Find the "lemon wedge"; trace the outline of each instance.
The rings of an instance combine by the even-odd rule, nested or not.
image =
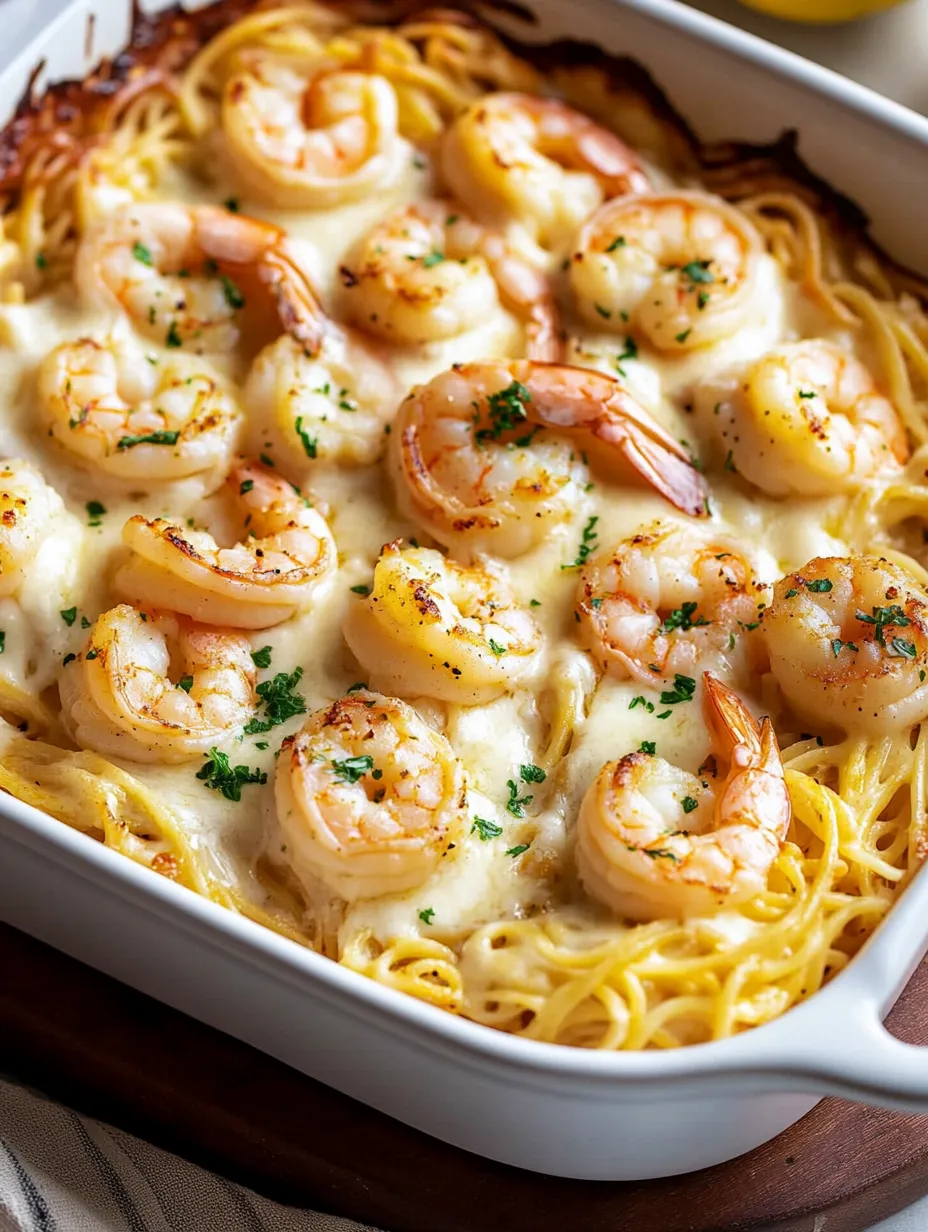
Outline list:
[[[784,19],[820,23],[852,21],[898,4],[901,0],[742,0],[743,4],[756,10]]]

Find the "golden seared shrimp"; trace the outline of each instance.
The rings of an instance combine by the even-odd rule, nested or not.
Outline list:
[[[351,334],[329,327],[318,354],[312,355],[286,334],[260,352],[253,364],[243,390],[243,400],[248,409],[254,443],[262,450],[270,447],[284,456],[290,470],[306,469],[319,460],[354,467],[376,462],[386,444],[385,426],[393,417],[400,394],[398,384],[388,364]]]
[[[525,322],[527,356],[553,362],[560,354],[555,301],[546,276],[516,254],[500,235],[490,233],[467,217],[451,202],[429,201],[406,206],[389,215],[362,239],[340,268],[346,310],[359,327],[385,338],[413,345],[451,338],[485,323],[500,302]]]
[[[502,571],[486,562],[464,567],[432,549],[402,548],[398,541],[385,546],[375,568],[371,595],[351,607],[342,628],[348,645],[380,689],[409,697],[428,697],[464,704],[486,703],[530,677],[537,664],[542,635],[530,613],[518,607]]]
[[[12,596],[19,591],[53,521],[66,512],[62,499],[32,464],[21,459],[5,459],[0,464],[0,597]]]
[[[573,230],[603,201],[619,194],[649,191],[650,183],[633,151],[623,141],[585,115],[557,99],[501,91],[476,100],[454,121],[444,137],[441,154],[442,171],[454,194],[480,219],[498,227],[513,222],[523,225],[542,245],[554,245],[565,232]]]
[[[465,783],[463,768],[446,738],[429,727],[412,707],[403,702],[361,690],[311,715],[299,733],[284,740],[277,766],[275,788],[278,819],[293,869],[312,898],[320,882],[331,892],[348,901],[401,893],[421,885],[434,873],[464,821]]]
[[[213,486],[222,480],[234,454],[243,420],[240,405],[216,372],[201,359],[179,354],[151,364],[136,345],[127,340],[83,338],[57,346],[44,360],[39,372],[39,393],[50,435],[83,468],[136,483],[173,481],[197,474]]]
[[[910,457],[906,430],[893,404],[880,392],[870,371],[844,348],[820,339],[810,339],[783,345],[754,362],[731,396],[719,398],[710,385],[699,400],[711,414],[706,414],[740,474],[771,495],[823,496],[854,490],[880,474],[896,471]]]
[[[202,626],[173,615],[141,611],[123,603],[97,617],[83,651],[65,667],[59,681],[63,725],[80,747],[138,762],[178,763],[191,760],[240,735],[254,708],[256,674],[247,637],[235,631]]]
[[[135,514],[123,528],[123,541],[131,550],[128,560],[118,569],[113,582],[118,593],[134,602],[157,604],[210,623],[258,630],[276,625],[310,606],[331,583],[337,564],[336,546],[324,518],[298,495],[290,484],[259,463],[247,461],[233,467],[225,481],[242,528],[243,540],[230,547],[220,547],[212,535],[161,519],[150,520]]]
[[[704,483],[677,442],[656,424],[616,380],[593,370],[515,360],[456,365],[415,390],[401,404],[391,436],[392,467],[409,512],[441,542],[464,550],[516,556],[534,546],[581,504],[589,470],[575,455],[575,440],[586,450],[598,452],[609,471],[635,472],[676,507],[695,516],[705,513]]]
[[[74,278],[83,298],[95,308],[125,312],[138,331],[168,347],[186,347],[199,353],[231,351],[242,337],[266,339],[287,331],[309,350],[318,348],[325,324],[298,251],[280,227],[217,207],[161,202],[122,206],[85,231],[76,256]]]
[[[577,594],[583,638],[603,668],[622,678],[632,678],[655,687],[679,674],[693,676],[711,660],[713,667],[728,673],[743,654],[744,634],[756,629],[767,588],[757,580],[742,546],[728,536],[703,532],[689,527],[657,523],[620,542],[608,559],[595,558],[583,569]]]
[[[782,691],[799,716],[821,726],[883,735],[913,726],[928,717],[928,596],[905,569],[877,557],[819,557],[777,582],[773,601],[763,615],[762,628],[772,671]]]
[[[583,799],[577,823],[577,867],[586,891],[620,917],[636,920],[706,916],[750,899],[765,889],[769,872],[783,844],[790,821],[791,807],[778,745],[769,717],[759,725],[739,697],[710,673],[704,673],[705,710],[714,752],[729,768],[720,785],[704,775],[693,775],[653,754],[637,752],[605,765]]]
[[[221,121],[226,149],[239,180],[250,195],[279,208],[328,208],[381,192],[395,183],[410,162],[411,146],[399,135],[397,98],[391,82],[378,74],[332,69],[317,71],[310,76],[278,58],[255,52],[240,54],[240,68],[225,84],[221,107]]]
[[[742,213],[718,197],[702,192],[675,192],[624,197],[607,203],[584,224],[570,260],[569,275],[578,310],[599,328],[625,332],[629,326],[639,329],[659,350],[681,353],[720,341],[763,314],[769,307],[759,272],[765,250],[761,235]]]

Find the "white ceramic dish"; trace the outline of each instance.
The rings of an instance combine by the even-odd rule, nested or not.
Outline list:
[[[730,1040],[669,1053],[603,1054],[526,1042],[456,1018],[375,984],[168,882],[14,799],[0,801],[0,917],[15,926],[389,1114],[464,1149],[525,1168],[568,1177],[615,1180],[671,1175],[724,1161],[767,1140],[804,1114],[825,1092],[928,1114],[928,1055],[889,1036],[880,1023],[928,946],[928,872],[920,875],[859,957],[820,994],[775,1022]],[[769,140],[785,126],[801,129],[801,150],[814,168],[861,202],[874,215],[876,236],[897,256],[928,273],[928,237],[919,206],[928,192],[928,121],[831,73],[667,0],[532,0],[541,22],[532,38],[583,37],[644,62],[690,121],[705,136]],[[130,0],[78,0],[32,21],[46,24],[0,75],[0,122],[7,118],[37,60],[47,58],[46,79],[83,75],[98,58],[127,42]],[[93,46],[86,45],[86,22],[95,16]]]

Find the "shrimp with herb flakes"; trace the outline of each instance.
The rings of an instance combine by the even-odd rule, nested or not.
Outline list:
[[[146,763],[179,763],[195,759],[240,735],[255,706],[255,673],[249,639],[236,631],[198,625],[178,615],[139,610],[124,603],[101,614],[92,626],[83,650],[66,665],[59,679],[63,725],[77,745],[108,755]]]
[[[720,387],[709,383],[697,399],[705,419],[713,428],[735,469],[758,488],[773,495],[825,496],[857,490],[871,480],[899,472],[910,452],[906,429],[892,402],[881,393],[869,369],[845,349],[823,339],[808,339],[779,346],[753,363],[743,376]]]
[[[577,609],[583,638],[602,667],[622,678],[631,678],[651,686],[665,685],[678,675],[691,676],[711,663],[714,669],[729,675],[744,658],[746,636],[756,630],[768,591],[758,579],[742,545],[724,534],[714,534],[679,525],[656,523],[619,543],[608,558],[596,557],[585,564],[579,581]]]
[[[441,169],[452,191],[479,219],[503,228],[513,221],[523,227],[542,245],[556,245],[565,232],[570,233],[604,201],[616,195],[649,191],[650,183],[635,153],[619,137],[560,100],[519,93],[499,92],[478,99],[457,117],[445,134],[441,150]]]
[[[141,334],[169,348],[185,348],[199,353],[232,351],[242,339],[266,341],[284,331],[312,352],[317,349],[326,326],[298,248],[278,226],[217,207],[153,201],[122,206],[87,229],[78,248],[74,270],[75,283],[89,307],[123,312]]]
[[[792,812],[777,740],[768,717],[758,724],[739,696],[709,673],[704,673],[705,714],[715,756],[729,768],[720,783],[703,774],[692,775],[653,753],[637,752],[605,765],[586,793],[578,816],[576,856],[580,878],[587,892],[617,916],[635,921],[710,915],[750,899],[765,889],[771,868],[784,843]]]
[[[30,462],[15,458],[0,460],[0,599],[16,595],[26,582],[31,568],[55,521],[63,519],[72,520],[59,494]]]
[[[517,606],[503,571],[485,560],[465,567],[431,549],[405,548],[397,542],[386,545],[376,566],[371,594],[351,607],[342,628],[351,651],[381,689],[409,697],[427,697],[470,705],[489,701],[530,678],[538,663],[542,634],[529,612]]]
[[[596,371],[528,361],[500,360],[456,365],[413,391],[401,404],[391,435],[390,456],[399,492],[408,512],[442,543],[464,551],[516,556],[536,545],[555,527],[583,508],[590,472],[577,445],[619,478],[635,474],[681,510],[697,517],[705,513],[706,494],[702,479],[679,444],[654,422],[618,381]]]
[[[276,772],[275,788],[278,822],[287,847],[287,859],[312,900],[320,886],[348,901],[402,893],[421,885],[435,872],[465,820],[465,773],[446,738],[429,727],[412,707],[401,701],[361,689],[310,716],[300,731],[283,742]]]
[[[135,514],[123,528],[123,542],[132,550],[128,560],[118,569],[114,581],[117,592],[135,602],[157,604],[210,623],[258,630],[276,625],[312,605],[330,586],[338,563],[335,544],[325,519],[284,480],[260,463],[245,461],[233,467],[225,480],[231,502],[241,521],[243,540],[230,547],[220,547],[212,535],[159,518],[151,520]]]
[[[722,199],[703,192],[678,191],[619,198],[608,202],[583,225],[569,263],[569,277],[578,310],[598,328],[623,333],[630,327],[639,331],[660,351],[682,353],[718,342],[763,316],[771,308],[760,271],[766,250],[761,236],[748,218]]]
[[[220,483],[232,461],[244,419],[240,405],[223,380],[204,360],[180,354],[162,360],[146,355],[128,339],[109,338],[101,342],[86,337],[59,345],[45,359],[39,371],[38,389],[50,435],[83,469],[133,483],[166,482],[198,476],[208,492]]]
[[[902,731],[928,718],[928,596],[914,578],[900,566],[877,557],[818,557],[776,583],[773,601],[763,615],[762,628],[773,674],[783,693],[798,715],[825,728],[882,735]]]
[[[518,256],[504,238],[481,227],[451,202],[426,201],[402,207],[382,220],[355,246],[340,268],[346,310],[359,327],[383,338],[406,344],[422,344],[455,337],[485,323],[501,303],[524,322],[527,356],[534,359],[553,361],[560,357],[556,304],[546,275]]]

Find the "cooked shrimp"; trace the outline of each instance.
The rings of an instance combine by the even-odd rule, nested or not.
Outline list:
[[[652,344],[661,350],[680,353],[720,341],[769,309],[759,272],[765,250],[762,237],[744,215],[720,198],[703,192],[678,192],[630,196],[606,203],[583,227],[570,262],[570,279],[579,311],[599,328],[625,332],[629,326],[640,329]]]
[[[657,523],[618,544],[608,560],[594,559],[581,572],[578,604],[582,633],[597,660],[606,670],[656,687],[680,674],[692,676],[711,659],[714,668],[727,673],[743,654],[743,635],[757,628],[766,588],[757,580],[742,545],[727,536],[708,534],[686,527]]]
[[[565,437],[579,437],[584,448],[599,450],[608,469],[632,469],[675,506],[695,516],[705,513],[706,494],[701,478],[675,440],[662,430],[615,379],[591,370],[521,361],[499,361],[456,365],[415,390],[401,404],[391,438],[392,466],[410,513],[441,542],[473,552],[486,551],[513,557],[531,548],[581,504],[589,473]]]
[[[292,486],[259,463],[247,461],[233,467],[226,479],[232,504],[241,521],[243,540],[228,548],[220,547],[209,532],[189,529],[161,518],[150,520],[135,514],[123,528],[123,539],[132,553],[115,575],[114,585],[119,594],[141,604],[155,603],[206,622],[238,628],[261,629],[276,625],[308,607],[328,589],[337,566],[336,546],[324,518],[295,493]]]
[[[351,608],[343,625],[344,636],[355,655],[381,689],[410,697],[428,697],[465,704],[488,702],[528,678],[537,664],[542,635],[531,615],[517,606],[502,569],[485,562],[465,567],[430,549],[403,548],[396,542],[385,546],[374,572],[372,594]]]
[[[398,385],[388,364],[348,332],[328,328],[319,353],[312,355],[286,334],[260,352],[254,362],[243,390],[243,401],[248,408],[253,440],[262,449],[270,448],[283,457],[289,470],[301,470],[323,461],[352,467],[376,462],[386,444],[385,426],[393,417],[399,397]]]
[[[280,326],[270,333],[288,332],[310,351],[318,347],[325,322],[296,248],[280,227],[217,207],[161,202],[122,206],[85,231],[77,252],[73,278],[85,299],[94,307],[125,312],[138,331],[170,348],[184,346],[199,353],[232,351],[241,338],[267,337],[270,318]]]
[[[204,360],[182,355],[149,364],[138,347],[127,340],[84,338],[57,346],[43,362],[39,375],[39,395],[46,415],[49,435],[86,469],[134,482],[163,482],[198,475],[214,486],[221,481],[232,460],[243,420],[240,405],[218,375]]]
[[[347,311],[358,326],[380,336],[404,343],[419,344],[455,337],[484,323],[501,301],[526,323],[526,352],[530,358],[554,362],[560,353],[555,302],[546,276],[516,254],[501,236],[486,231],[448,202],[432,201],[409,205],[389,215],[361,240],[340,268]]]
[[[409,704],[361,690],[311,715],[299,733],[284,740],[276,772],[277,815],[293,868],[312,898],[319,882],[347,901],[401,893],[421,885],[436,869],[462,824],[465,804],[464,769],[446,739],[429,727]]]
[[[397,98],[391,83],[381,75],[327,68],[308,76],[280,59],[254,52],[240,54],[240,70],[227,81],[222,98],[221,121],[226,147],[239,180],[249,194],[278,208],[328,208],[382,192],[396,182],[410,162],[411,146],[399,135]]]
[[[202,626],[172,615],[144,612],[124,604],[103,613],[93,625],[83,651],[65,667],[59,681],[63,724],[79,746],[137,762],[184,763],[239,735],[251,714],[255,703],[255,672],[249,639],[234,631]]]
[[[776,583],[772,605],[763,614],[762,628],[772,671],[781,689],[799,716],[825,727],[883,735],[913,726],[928,717],[928,596],[902,567],[880,558],[861,556],[846,558],[816,558]]]
[[[21,459],[7,459],[0,462],[0,597],[12,596],[20,590],[54,519],[65,515],[65,508],[61,498],[32,464]]]
[[[651,186],[633,151],[618,137],[560,100],[516,93],[500,92],[478,99],[459,115],[446,133],[442,148],[441,169],[454,194],[480,219],[498,227],[514,221],[526,227],[540,243],[552,246],[563,233],[573,231],[602,201],[619,194],[646,192]]]
[[[784,842],[792,811],[777,741],[768,717],[759,726],[739,696],[707,672],[704,676],[706,718],[715,754],[730,765],[724,782],[717,786],[704,776],[690,774],[658,756],[637,751],[604,766],[583,800],[577,824],[577,861],[580,877],[588,892],[617,915],[634,920],[706,916],[751,898],[764,890],[770,869]]]
[[[842,347],[817,338],[782,345],[753,363],[731,396],[719,398],[710,385],[700,400],[712,414],[707,416],[738,472],[758,487],[773,495],[825,496],[858,488],[874,477],[896,471],[910,457],[906,430],[894,406],[879,390],[869,370]]]

